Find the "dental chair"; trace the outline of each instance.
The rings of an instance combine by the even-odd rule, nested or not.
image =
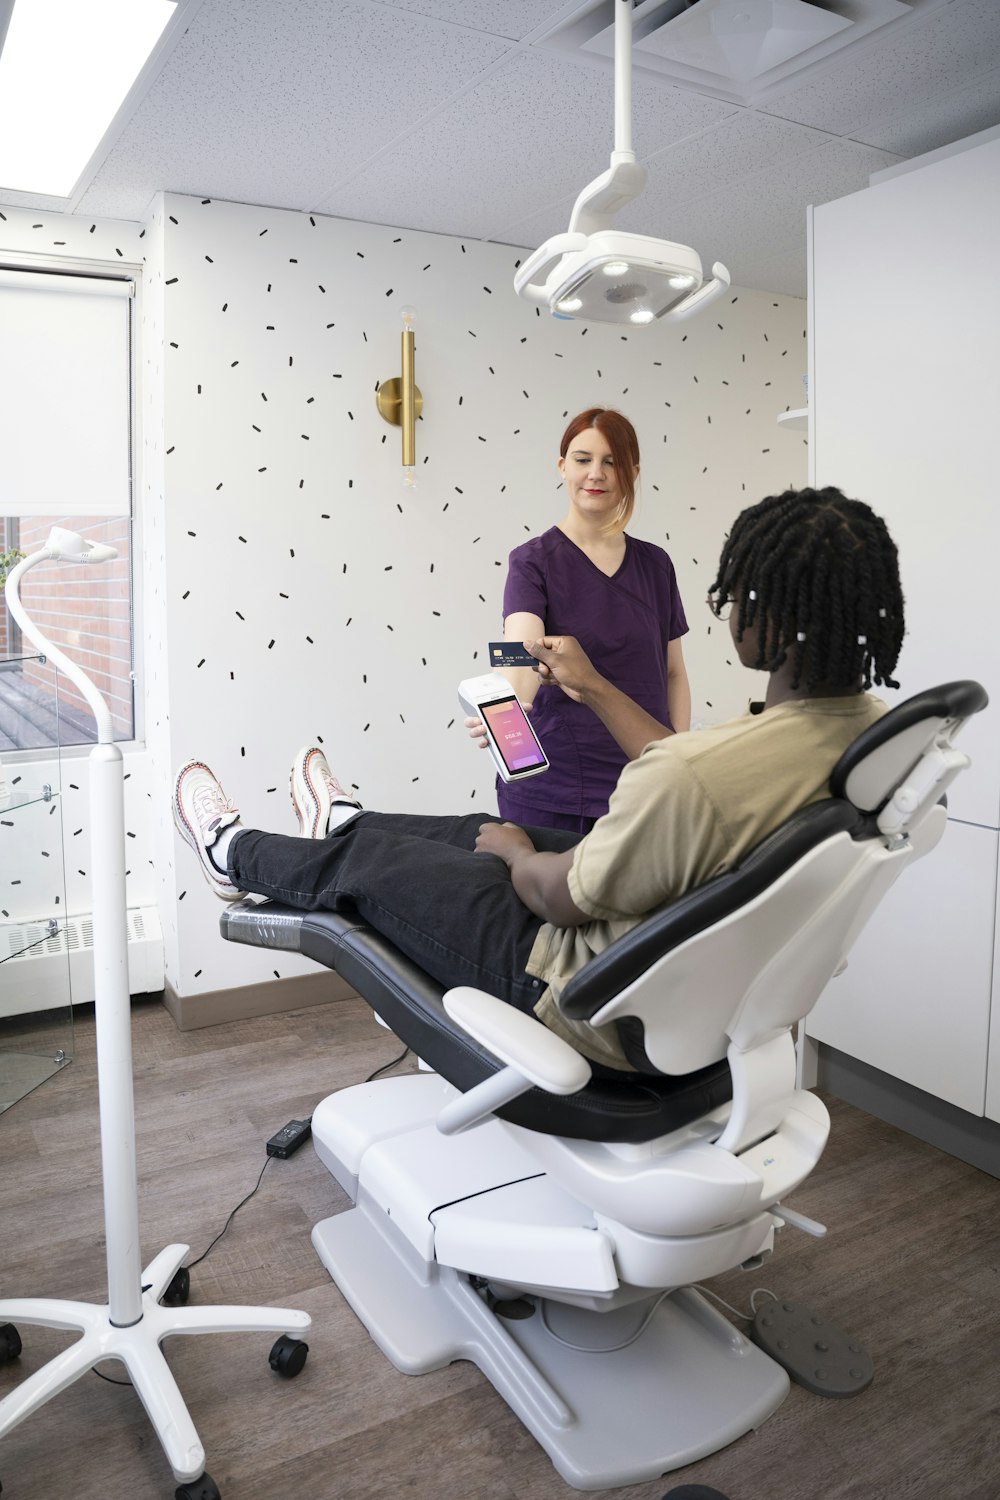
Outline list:
[[[944,788],[969,762],[951,743],[962,724],[988,701],[978,683],[958,681],[918,695],[890,711],[851,746],[831,775],[832,796],[796,814],[731,871],[647,918],[574,977],[560,999],[567,1017],[616,1026],[634,1074],[596,1068],[533,1018],[475,989],[443,990],[378,934],[350,915],[300,912],[248,901],[227,908],[221,927],[228,940],[299,951],[338,971],[431,1070],[348,1088],[320,1102],[311,1120],[316,1152],[355,1205],[315,1226],[312,1242],[345,1298],[398,1369],[417,1375],[461,1358],[475,1361],[548,1453],[564,1480],[584,1490],[646,1481],[707,1455],[766,1420],[788,1393],[787,1369],[741,1333],[691,1285],[765,1256],[785,1224],[821,1234],[824,1228],[784,1205],[821,1156],[831,1123],[822,1101],[797,1086],[793,1030],[840,967],[862,927],[904,867],[933,848],[945,830]]]

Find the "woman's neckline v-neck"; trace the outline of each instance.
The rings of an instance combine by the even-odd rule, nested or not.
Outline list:
[[[631,540],[627,533],[622,533],[625,543],[625,549],[621,561],[613,573],[608,573],[596,563],[582,547],[577,543],[557,524],[552,528],[557,532],[564,542],[570,546],[583,557],[587,564],[609,581],[614,581],[620,574],[626,565],[629,557]]]

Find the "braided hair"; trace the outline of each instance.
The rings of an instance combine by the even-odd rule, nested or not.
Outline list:
[[[787,490],[741,512],[722,551],[718,574],[709,591],[710,602],[717,611],[728,597],[736,597],[738,640],[758,619],[760,623],[756,668],[773,672],[792,656],[791,689],[823,686],[868,689],[874,683],[897,688],[893,675],[904,635],[904,613],[896,547],[883,520],[862,502],[845,497],[839,489]]]

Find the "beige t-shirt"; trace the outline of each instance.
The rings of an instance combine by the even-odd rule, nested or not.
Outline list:
[[[623,769],[607,812],[577,846],[568,878],[572,900],[593,919],[576,927],[541,926],[526,969],[548,985],[534,1008],[538,1018],[587,1056],[616,1068],[630,1069],[614,1027],[567,1020],[558,1009],[558,994],[573,975],[644,917],[733,866],[796,811],[830,795],[828,777],[839,758],[860,733],[884,714],[887,705],[867,693],[844,697],[792,701],[720,726],[654,741]]]

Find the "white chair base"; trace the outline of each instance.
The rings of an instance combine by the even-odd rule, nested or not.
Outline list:
[[[697,1292],[682,1288],[662,1298],[649,1317],[655,1296],[605,1314],[544,1301],[529,1319],[511,1321],[495,1314],[464,1273],[425,1262],[376,1206],[366,1204],[318,1223],[311,1235],[318,1254],[344,1296],[386,1356],[405,1374],[422,1374],[463,1358],[477,1365],[548,1454],[564,1481],[580,1490],[598,1490],[647,1481],[710,1454],[766,1421],[790,1389],[786,1372],[754,1346]],[[635,1341],[613,1352],[583,1353],[569,1344],[603,1348],[627,1341],[648,1315],[649,1320]]]
[[[311,1235],[318,1254],[342,1293],[387,1357],[404,1373],[419,1375],[464,1358],[479,1367],[546,1451],[560,1475],[574,1487],[590,1491],[646,1481],[712,1453],[766,1420],[788,1394],[788,1376],[695,1291],[666,1281],[643,1287],[622,1283],[615,1269],[613,1228],[595,1227],[594,1215],[554,1183],[524,1149],[533,1136],[491,1121],[464,1135],[443,1137],[431,1123],[453,1090],[439,1078],[411,1076],[346,1090],[323,1101],[313,1114],[313,1138],[320,1158],[356,1201],[356,1207],[318,1223]],[[772,1239],[771,1217],[762,1213],[734,1234],[719,1232],[726,1270]],[[691,1241],[661,1238],[664,1263],[690,1260]],[[495,1303],[531,1296],[520,1308],[528,1317],[507,1318]],[[716,1236],[699,1235],[695,1260],[710,1261]]]

